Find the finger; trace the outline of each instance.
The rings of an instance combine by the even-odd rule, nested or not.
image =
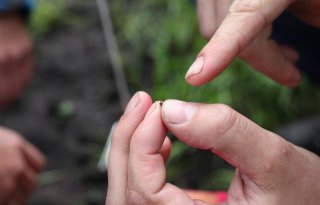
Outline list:
[[[111,205],[126,204],[127,177],[129,148],[131,138],[134,132],[143,119],[145,115],[152,103],[152,100],[149,95],[143,92],[137,92],[133,97],[128,104],[125,114],[121,118],[117,126],[112,138],[112,143],[109,160],[108,171],[108,191],[107,195],[106,204]]]
[[[44,167],[46,162],[45,157],[36,147],[28,142],[25,142],[25,146],[22,147],[22,150],[24,154],[26,160],[32,169],[37,172],[41,171]]]
[[[17,187],[15,191],[14,191],[10,197],[8,205],[21,205],[25,204],[26,200],[27,200],[28,194],[22,189],[20,188],[22,187]]]
[[[199,26],[201,34],[206,38],[209,39],[212,37],[218,25],[217,19],[216,16],[216,7],[217,1],[199,0],[197,0],[197,13],[199,22]]]
[[[164,160],[160,152],[163,144],[166,137],[166,129],[162,123],[160,115],[160,106],[159,102],[155,102],[149,110],[145,118],[134,133],[130,144],[129,165],[129,170],[128,174],[129,178],[129,182],[128,186],[131,190],[144,191],[150,192],[152,194],[159,190],[165,183],[165,167]]]
[[[269,36],[271,32],[271,27],[268,27],[257,39],[240,54],[240,57],[250,64],[250,65],[271,78],[276,81],[282,84],[290,87],[297,86],[301,78],[300,73],[292,60],[294,60],[297,58],[293,50],[286,47],[279,47],[276,42],[270,39]]]
[[[258,126],[246,118],[230,108],[224,105],[207,105],[191,103],[186,103],[181,101],[169,100],[164,102],[162,112],[164,122],[167,127],[177,138],[191,146],[203,149],[207,149],[217,154],[234,166],[244,175],[254,178],[256,183],[260,185],[267,183],[273,183],[279,180],[278,182],[284,180],[283,176],[286,176],[285,170],[288,164],[283,163],[293,161],[297,156],[296,151],[293,146],[278,136]]]
[[[235,0],[231,6],[228,14],[208,44],[203,48],[194,64],[190,68],[186,75],[186,78],[189,83],[193,85],[199,85],[204,84],[218,75],[229,65],[233,58],[239,54],[255,39],[258,34],[278,16],[289,4],[291,0],[281,0],[277,1],[259,0],[254,1],[244,0]]]
[[[281,45],[280,48],[282,52],[286,59],[292,63],[297,63],[297,62],[299,59],[299,53],[294,49],[290,47],[285,45]]]
[[[36,189],[37,183],[37,175],[34,171],[34,170],[26,168],[22,174],[19,178],[19,184],[20,189],[24,191],[26,194],[30,194],[31,193]]]
[[[166,137],[160,150],[161,151],[159,151],[163,158],[166,163],[168,159],[169,159],[171,150],[171,142],[169,138],[167,137]]]
[[[0,196],[0,204],[8,204],[8,203],[11,199],[10,197],[12,196],[16,188],[16,184],[15,183],[11,177],[2,177],[0,187],[1,191]]]
[[[128,177],[128,201],[132,204],[146,205],[149,204],[177,204],[178,200],[181,204],[190,203],[191,199],[181,190],[169,184],[166,184],[166,174],[165,161],[160,152],[166,136],[166,129],[162,122],[160,111],[160,105],[157,101],[150,109],[142,123],[138,127],[133,136],[130,145]]]
[[[245,198],[244,187],[244,183],[242,179],[238,170],[237,169],[230,184],[228,191],[228,202],[231,204],[236,204],[240,201],[243,201]]]
[[[205,0],[197,0],[197,11],[199,23],[200,31],[203,36],[208,39],[210,39],[213,35],[220,24],[225,17],[232,2],[232,0],[215,0],[211,1]]]

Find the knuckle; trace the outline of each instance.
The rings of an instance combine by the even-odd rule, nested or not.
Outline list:
[[[282,170],[280,169],[279,169],[283,163],[283,162],[288,160],[288,156],[292,148],[293,148],[292,145],[281,138],[279,137],[275,137],[271,139],[269,139],[273,141],[273,147],[268,153],[266,158],[265,159],[264,171],[270,173],[270,172],[274,172],[277,170]]]
[[[237,121],[237,113],[230,107],[226,105],[222,104],[218,104],[216,108],[217,108],[217,114],[216,112],[217,118],[216,118],[218,121],[216,123],[217,128],[220,130],[220,135],[222,135],[227,132],[234,126],[236,121]]]

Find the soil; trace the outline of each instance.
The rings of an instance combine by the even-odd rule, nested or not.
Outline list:
[[[47,167],[40,176],[38,189],[32,196],[28,204],[37,205],[73,205],[85,205],[104,204],[107,185],[107,175],[98,171],[96,167],[98,160],[113,122],[119,118],[121,110],[109,61],[96,8],[95,1],[84,1],[79,4],[72,4],[68,11],[82,24],[73,26],[60,26],[35,39],[35,57],[36,61],[34,77],[32,81],[21,98],[7,109],[0,112],[0,124],[17,131],[43,151],[47,158]]]

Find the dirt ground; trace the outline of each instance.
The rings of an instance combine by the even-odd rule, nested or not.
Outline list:
[[[17,102],[7,109],[0,112],[0,124],[15,130],[40,148],[48,158],[47,167],[41,175],[39,187],[30,200],[28,204],[33,205],[85,205],[104,204],[107,181],[106,173],[97,172],[96,165],[111,126],[121,113],[112,73],[108,60],[97,11],[95,5],[95,1],[87,1],[87,3],[70,8],[70,12],[79,19],[82,25],[74,26],[64,26],[56,28],[35,40],[36,67],[34,78],[24,94]]]

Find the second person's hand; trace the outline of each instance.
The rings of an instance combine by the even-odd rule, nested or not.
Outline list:
[[[257,70],[263,73],[281,84],[292,87],[298,85],[301,77],[297,67],[295,65],[299,57],[298,53],[290,47],[278,44],[270,38],[272,30],[272,22],[295,1],[289,0],[279,0],[275,1],[263,0],[258,0],[254,1],[248,0],[197,0],[197,7],[201,32],[206,37],[210,39],[209,43],[204,47],[187,73],[186,78],[189,83],[193,85],[202,85],[213,79],[225,69],[235,57],[239,56]],[[310,4],[311,0],[307,1],[300,1],[294,4],[293,12],[298,16],[315,24],[316,19],[320,20],[320,15],[309,15],[307,11],[315,11],[313,14],[318,12],[314,4]],[[302,11],[298,8],[305,8]]]
[[[37,174],[41,171],[45,164],[45,158],[41,152],[35,147],[31,144],[25,140],[17,133],[11,130],[1,127],[0,128],[0,196],[0,204],[6,205],[9,204],[15,204],[20,205],[25,203],[29,195],[33,192],[37,185]]]

